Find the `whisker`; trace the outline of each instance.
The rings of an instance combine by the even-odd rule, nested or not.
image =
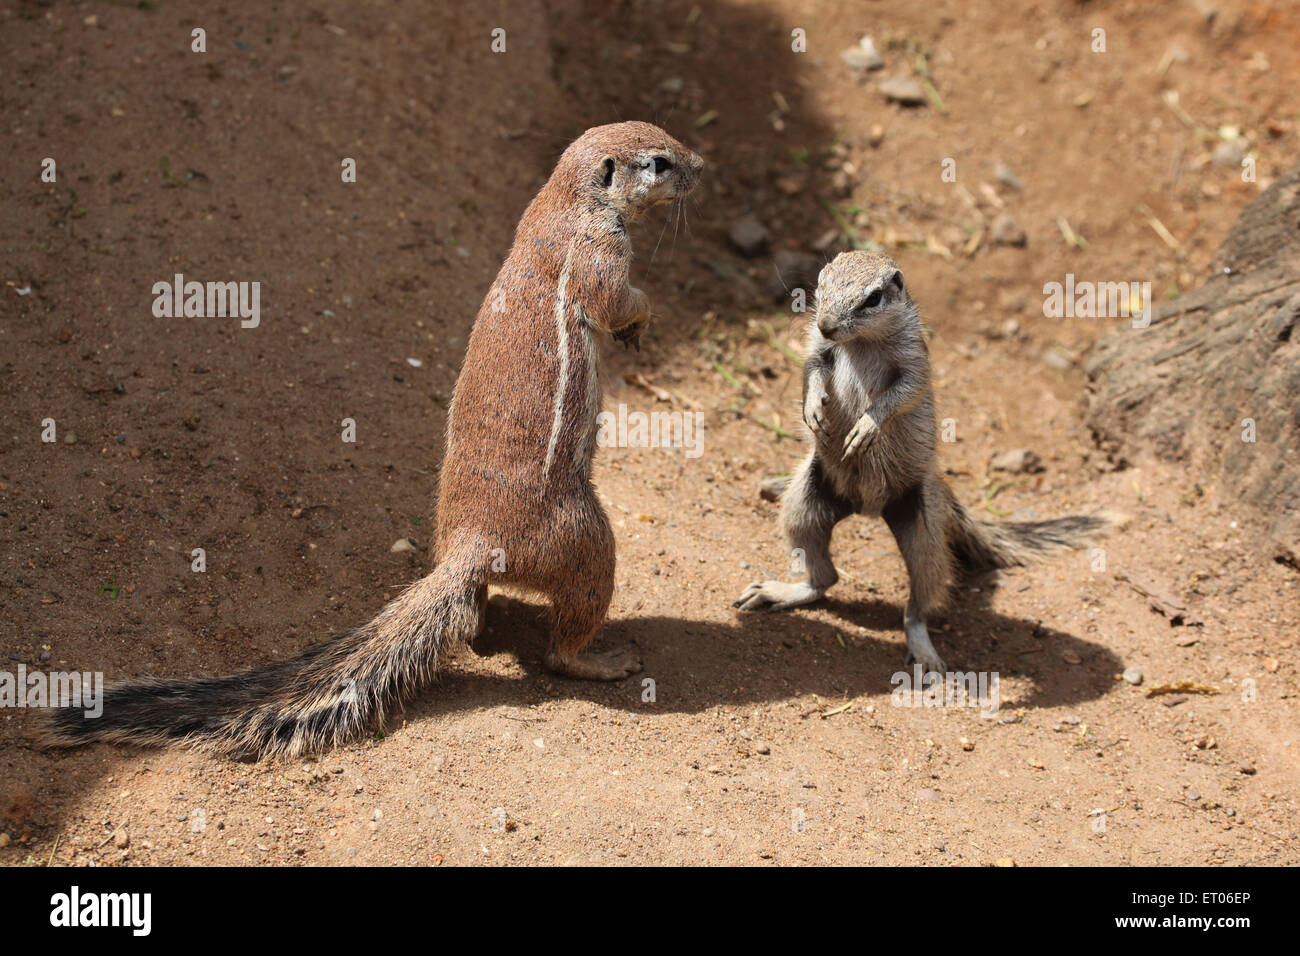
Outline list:
[[[673,221],[674,227],[672,244],[670,250],[670,258],[674,258],[677,238],[680,224],[680,211],[682,204],[682,197],[679,196],[674,204],[673,215]]]
[[[652,252],[650,259],[650,266],[653,266],[658,250],[663,238],[670,217],[666,217],[659,237]]]

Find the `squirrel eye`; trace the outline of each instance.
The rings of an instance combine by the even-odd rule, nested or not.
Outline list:
[[[656,175],[662,174],[668,170],[672,169],[672,163],[663,157],[654,157],[654,171]]]
[[[867,308],[873,308],[879,305],[883,297],[881,290],[877,289],[868,296],[863,303],[863,306]]]

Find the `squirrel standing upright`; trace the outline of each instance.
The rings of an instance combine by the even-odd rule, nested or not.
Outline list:
[[[902,273],[888,256],[859,250],[840,254],[820,272],[816,292],[816,322],[810,326],[804,371],[803,418],[814,438],[807,457],[783,488],[781,520],[790,547],[802,550],[809,576],[802,582],[753,582],[733,604],[743,610],[788,608],[817,601],[839,579],[828,549],[834,525],[852,513],[883,517],[895,537],[908,572],[910,593],[903,617],[910,662],[920,663],[926,672],[947,670],[929,637],[925,617],[945,604],[955,563],[972,572],[1021,565],[1046,552],[1082,547],[1111,528],[1115,520],[1106,516],[1070,516],[1047,521],[990,523],[977,520],[961,505],[938,471],[936,415],[928,354],[917,309],[904,286]]]
[[[626,226],[652,206],[681,198],[695,186],[703,163],[699,156],[652,124],[626,122],[591,128],[564,150],[552,175],[522,215],[510,253],[477,315],[450,407],[437,510],[437,566],[359,628],[290,660],[231,676],[190,680],[142,680],[108,687],[101,717],[91,721],[74,709],[55,710],[47,726],[51,744],[70,745],[96,740],[154,743],[185,739],[237,756],[298,755],[356,739],[381,723],[391,708],[430,680],[446,647],[473,637],[481,629],[489,581],[541,592],[552,602],[549,668],[563,674],[595,680],[617,680],[641,669],[632,649],[597,655],[582,653],[604,621],[614,588],[615,546],[611,527],[590,481],[601,398],[595,335],[603,331],[631,344],[649,322],[648,299],[628,281],[632,252]]]

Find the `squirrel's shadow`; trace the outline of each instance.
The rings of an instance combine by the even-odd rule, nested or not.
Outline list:
[[[508,678],[469,672],[452,662],[442,681],[407,705],[404,720],[435,718],[438,714],[503,704],[526,706],[553,699],[578,698],[626,709],[696,713],[721,704],[735,706],[787,699],[809,694],[838,698],[891,693],[895,673],[907,671],[901,607],[881,600],[826,600],[811,607],[828,610],[839,620],[830,623],[805,611],[736,613],[732,622],[653,616],[623,618],[608,623],[590,649],[597,651],[633,641],[642,653],[644,670],[626,680],[599,684],[552,675],[541,661],[547,642],[547,617],[545,607],[498,595],[489,604],[487,627],[468,652],[483,658],[512,654],[527,676]],[[949,611],[932,624],[932,636],[952,671],[998,673],[1000,680],[1017,679],[1000,693],[1002,710],[1074,705],[1105,695],[1122,665],[1109,649],[1072,634],[994,612],[989,606],[992,588],[965,583],[954,594]],[[654,703],[642,701],[646,677],[654,681]]]

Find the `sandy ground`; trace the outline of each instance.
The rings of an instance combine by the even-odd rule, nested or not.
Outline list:
[[[1081,423],[1086,348],[1118,320],[1046,319],[1041,286],[1065,276],[1151,281],[1157,299],[1195,287],[1235,215],[1300,148],[1295,101],[1300,17],[1284,2],[1140,3],[575,3],[462,7],[318,2],[302,10],[239,2],[203,14],[182,4],[0,2],[0,104],[6,147],[0,154],[0,646],[9,667],[102,671],[107,677],[217,675],[286,657],[366,619],[425,567],[445,411],[470,322],[508,246],[515,221],[565,143],[591,124],[638,117],[659,122],[703,153],[711,166],[683,229],[661,216],[638,231],[636,275],[658,316],[641,354],[608,350],[606,407],[701,413],[702,449],[605,448],[595,474],[618,535],[618,591],[600,647],[636,641],[646,670],[613,686],[559,679],[543,671],[544,609],[508,596],[493,598],[488,632],[377,738],[303,762],[233,763],[182,749],[40,751],[27,710],[0,711],[0,864],[639,864],[1297,864],[1299,574],[1263,555],[1258,524],[1185,462],[1107,462]],[[929,326],[940,415],[956,425],[941,460],[960,498],[992,520],[1113,508],[1133,518],[1096,558],[1079,552],[959,588],[935,638],[950,664],[1001,675],[1000,710],[892,706],[891,677],[902,668],[905,572],[882,522],[850,518],[834,540],[842,580],[826,602],[787,615],[739,616],[729,603],[755,577],[792,575],[760,482],[800,459],[797,350],[802,317],[767,295],[771,254],[746,259],[727,243],[730,225],[750,213],[767,225],[773,249],[814,251],[824,234],[884,245],[899,261]],[[262,281],[262,323],[152,317],[150,287],[174,275]],[[885,103],[879,79],[915,75],[920,56],[942,101],[908,109]],[[1255,184],[1211,160],[1223,126],[1237,126],[1258,166]],[[838,52],[874,35],[885,69],[854,72]],[[991,472],[993,455],[1025,447],[1043,460],[1036,474]],[[992,221],[1007,212],[1027,235],[1024,247],[992,245]],[[1140,581],[1188,609],[1177,626],[1127,582]],[[1152,687],[1178,680],[1218,691],[1149,696]],[[357,158],[358,182],[340,183],[341,158]],[[338,440],[344,416],[359,423],[355,445]],[[207,30],[207,54],[189,51],[193,28]],[[39,181],[42,158],[57,159],[57,182]],[[42,419],[56,419],[59,442],[40,442]],[[489,50],[495,26],[507,29],[507,53]],[[190,572],[192,548],[207,550],[207,572]],[[790,51],[793,29],[806,31],[807,53]]]

